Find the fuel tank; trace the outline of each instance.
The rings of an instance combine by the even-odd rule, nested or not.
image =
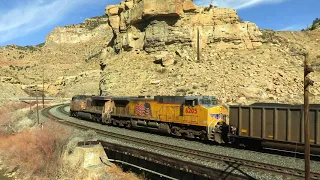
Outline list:
[[[90,113],[82,112],[78,112],[77,116],[82,119],[89,120],[93,120],[93,118],[91,114]]]

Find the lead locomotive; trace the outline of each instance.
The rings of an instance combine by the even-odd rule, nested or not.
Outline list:
[[[228,137],[229,129],[227,117],[228,113],[228,108],[225,106],[217,104],[217,99],[212,96],[156,96],[152,98],[150,97],[116,97],[88,96],[81,95],[79,96],[73,96],[70,107],[70,116],[87,119],[106,124],[112,124],[118,126],[125,126],[129,128],[140,128],[164,132],[170,134],[177,136],[183,136],[193,138],[199,138],[205,140],[215,141],[219,143],[223,143],[228,141]]]

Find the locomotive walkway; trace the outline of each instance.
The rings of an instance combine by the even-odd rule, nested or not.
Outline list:
[[[58,120],[62,123],[79,129],[86,130],[90,129],[95,131],[103,137],[107,137],[116,140],[116,142],[102,142],[102,145],[109,151],[120,154],[121,157],[132,157],[146,161],[159,164],[172,169],[171,172],[175,169],[182,171],[188,174],[193,174],[193,178],[198,177],[213,179],[289,179],[304,179],[304,171],[297,169],[271,164],[228,156],[206,151],[193,149],[170,144],[157,142],[150,140],[130,136],[123,134],[114,133],[80,124],[69,120],[68,113],[66,109],[67,105],[57,105],[43,110],[42,114],[50,119]],[[311,172],[311,179],[320,179],[320,173]],[[176,174],[175,177],[181,178],[181,175]],[[136,146],[128,145],[130,144],[134,144]]]

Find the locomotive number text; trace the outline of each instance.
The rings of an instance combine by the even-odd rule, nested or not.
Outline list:
[[[186,108],[186,111],[184,112],[189,113],[196,114],[197,113],[197,109],[195,108],[188,108],[190,107]]]

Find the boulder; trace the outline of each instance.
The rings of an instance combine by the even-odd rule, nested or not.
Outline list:
[[[125,51],[129,51],[137,49],[143,49],[144,41],[144,36],[145,34],[141,32],[137,29],[135,27],[131,27],[126,33],[121,35],[122,39],[122,47]]]
[[[221,24],[230,23],[234,22],[239,21],[239,17],[235,9],[227,8],[214,8],[212,12],[212,20],[216,22],[214,23]]]
[[[265,93],[260,88],[254,87],[247,87],[245,88],[238,88],[238,93],[244,97],[248,98],[252,98],[261,97],[265,95]]]
[[[159,21],[155,20],[156,21],[152,21],[147,27],[145,31],[145,42],[144,40],[145,45],[144,46],[146,51],[149,52],[155,52],[161,50],[165,50],[165,44],[168,40],[168,33],[169,35],[168,29],[168,25],[167,23],[163,21]]]
[[[149,19],[153,17],[167,16],[174,17],[178,17],[182,15],[183,13],[183,5],[182,0],[163,0],[166,2],[159,3],[158,0],[141,0],[135,4],[134,5],[132,1],[125,2],[126,10],[120,13],[122,23],[126,24],[126,26],[133,25],[145,20]]]
[[[162,59],[168,55],[168,52],[167,51],[163,51],[158,54],[154,56],[156,57],[154,58],[156,62],[157,60],[158,62],[163,60]]]
[[[160,54],[157,54],[154,58],[154,63],[159,64],[160,64],[165,67],[168,66],[173,65],[175,62],[174,58],[171,54],[170,56],[167,51],[164,51],[160,52]]]
[[[160,84],[161,81],[159,80],[154,80],[149,83],[155,85]]]
[[[192,1],[186,1],[188,2],[184,2],[183,5],[183,11],[186,12],[194,11],[198,8],[197,7]]]
[[[118,31],[119,30],[120,22],[120,17],[118,16],[113,16],[109,17],[109,19],[110,25],[115,32],[115,30]]]
[[[177,55],[182,58],[183,58],[187,57],[186,52],[183,50],[179,49],[175,51],[176,55]]]
[[[144,1],[144,5],[143,16],[146,17],[151,17],[163,15],[170,16],[181,16],[183,13],[182,0],[165,0],[165,2],[159,3],[159,1],[157,0],[141,0]]]
[[[133,0],[125,2],[125,7],[127,10],[133,8],[134,4]]]
[[[120,2],[119,8],[119,12],[123,12],[121,11],[125,10],[125,2],[121,1],[123,2]]]
[[[166,66],[164,67],[169,66],[170,66],[174,64],[175,62],[174,58],[171,56],[167,56],[163,58],[162,59],[162,66]]]
[[[119,11],[119,7],[115,6],[116,7],[110,7],[112,8],[108,9],[108,13],[106,13],[110,16],[118,15]]]

